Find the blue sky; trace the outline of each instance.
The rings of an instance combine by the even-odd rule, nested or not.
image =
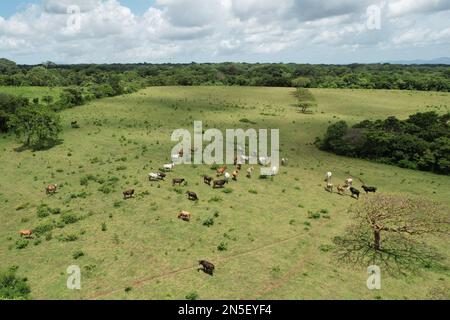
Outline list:
[[[170,62],[219,62],[224,61],[257,62],[336,63],[340,64],[422,59],[426,60],[450,55],[450,0],[213,0],[23,0],[11,1],[1,0],[0,5],[0,56],[22,63],[33,64],[48,60],[61,63]],[[80,8],[80,15],[67,14],[67,9],[74,5]]]
[[[27,5],[32,4],[41,4],[44,2],[41,0],[0,0],[0,16],[9,17],[16,13],[22,11]],[[136,14],[143,14],[150,6],[154,5],[154,0],[119,0],[120,3],[129,8]]]

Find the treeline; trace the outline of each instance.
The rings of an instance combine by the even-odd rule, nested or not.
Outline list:
[[[128,92],[142,86],[161,86],[178,85],[185,86],[208,85],[226,85],[284,87],[299,86],[309,88],[342,88],[365,89],[389,89],[435,91],[450,91],[450,66],[442,65],[402,65],[380,64],[327,65],[273,64],[224,63],[212,64],[121,64],[99,65],[59,65],[49,62],[37,66],[17,65],[13,62],[5,59],[0,59],[0,85],[13,86],[75,86],[88,87],[94,95],[110,95],[111,87],[104,84],[117,76],[123,84],[123,91]]]
[[[434,111],[430,112],[413,114],[406,120],[400,120],[395,117],[374,121],[366,120],[351,127],[343,120],[329,126],[324,138],[316,142],[322,150],[328,151],[340,155],[367,159],[411,169],[434,172],[440,174],[450,175],[450,113],[441,116]]]

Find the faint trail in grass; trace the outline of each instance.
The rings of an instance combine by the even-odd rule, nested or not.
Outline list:
[[[221,258],[217,259],[216,262],[225,262],[229,260],[249,254],[261,251],[266,249],[272,247],[291,241],[300,237],[304,236],[304,234],[298,234],[260,247],[253,249],[251,249],[231,255]],[[155,280],[167,277],[181,273],[190,270],[198,268],[198,265],[193,265],[188,267],[182,268],[165,273],[158,275],[143,278],[135,280],[131,283],[136,287],[139,287],[148,283]],[[123,287],[119,289],[113,289],[104,291],[94,295],[87,299],[96,299],[113,294],[118,292],[123,291]]]

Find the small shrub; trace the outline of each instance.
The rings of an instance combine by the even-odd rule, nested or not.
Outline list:
[[[68,225],[69,224],[73,224],[79,221],[80,219],[76,214],[72,213],[65,213],[61,216],[61,220],[64,224]]]
[[[308,218],[311,219],[320,219],[321,215],[319,212],[313,212],[309,211],[308,214]]]
[[[37,211],[37,217],[42,219],[43,218],[48,217],[50,215],[50,211],[48,205],[44,204],[42,204],[38,206]]]
[[[72,256],[74,260],[75,259],[76,260],[83,256],[84,256],[84,252],[80,250],[78,250],[74,252]]]
[[[62,242],[73,242],[77,240],[78,240],[78,236],[75,234],[70,234],[66,235],[62,235],[58,236],[58,240]]]
[[[258,194],[257,190],[253,189],[250,189],[248,192],[252,194]]]
[[[28,299],[31,291],[27,283],[27,279],[18,277],[17,274],[18,266],[12,266],[8,270],[0,272],[0,298],[7,300],[23,300]]]
[[[215,196],[211,198],[207,201],[211,203],[212,202],[218,202],[222,201],[222,198],[217,196]]]
[[[16,241],[16,248],[20,250],[21,249],[23,249],[27,247],[29,243],[29,241],[25,239],[20,239]]]
[[[36,228],[33,229],[33,233],[38,236],[45,234],[53,230],[54,228],[54,224],[52,223],[46,223],[38,225]]]
[[[227,194],[231,194],[233,191],[233,189],[229,188],[225,188],[223,191],[223,193]]]
[[[185,300],[195,301],[193,300],[198,300],[199,296],[198,293],[194,292],[190,292],[192,293],[187,294],[185,298],[187,299]]]
[[[320,251],[324,252],[328,252],[332,250],[333,250],[334,247],[332,245],[326,244],[328,245],[320,245],[319,250],[320,248]]]
[[[204,226],[210,227],[214,225],[214,220],[213,218],[210,218],[206,219],[203,223]]]
[[[226,244],[228,243],[222,242],[218,245],[217,249],[220,251],[227,251],[228,249],[228,245]]]
[[[102,223],[101,228],[102,231],[105,232],[107,231],[107,227],[106,223]]]

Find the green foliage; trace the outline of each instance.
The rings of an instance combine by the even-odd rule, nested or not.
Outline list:
[[[73,224],[79,221],[80,219],[81,218],[77,215],[73,213],[64,213],[63,215],[62,213],[61,220],[62,222],[67,225],[69,224]]]
[[[56,142],[58,138],[58,136],[62,131],[61,121],[58,115],[45,107],[37,106],[26,106],[17,110],[15,114],[9,116],[8,127],[15,133],[18,138],[23,139],[23,141],[27,147],[45,147],[50,146]]]
[[[59,208],[51,208],[46,204],[42,204],[38,206],[37,211],[37,217],[40,218],[44,218],[50,215],[51,214],[56,215],[61,213],[61,209]]]
[[[226,251],[228,250],[228,246],[227,243],[223,242],[221,242],[218,246],[218,248],[217,246],[218,251]]]
[[[54,225],[53,223],[44,223],[39,225],[33,229],[33,233],[38,236],[48,233],[53,230],[55,226]]]
[[[21,249],[23,249],[27,247],[29,243],[29,241],[25,239],[20,239],[16,241],[16,248],[20,250]]]
[[[29,285],[27,283],[27,279],[18,277],[17,272],[18,268],[19,267],[15,266],[0,272],[0,300],[8,299],[11,300],[25,300],[30,298],[29,296],[31,292]]]
[[[198,300],[199,296],[197,292],[192,292],[188,294],[187,294],[185,298],[187,299],[185,300],[188,300],[193,301]]]
[[[214,218],[209,218],[207,219],[203,222],[204,227],[205,226],[210,227],[214,225]]]
[[[450,130],[449,125],[450,113],[440,116],[435,111],[423,113],[412,114],[407,120],[399,120],[393,116],[383,120],[371,121],[367,120],[357,124],[350,128],[343,120],[329,126],[324,138],[319,145],[322,150],[333,152],[340,155],[369,159],[414,170],[430,171],[441,174],[450,175]]]
[[[28,99],[9,94],[0,93],[0,132],[5,132],[9,130],[8,123],[10,119],[18,110],[23,108],[29,105]]]
[[[72,256],[75,260],[79,259],[79,258],[84,256],[84,252],[80,250],[78,250],[74,252]]]
[[[134,64],[89,65],[82,68],[76,65],[59,66],[53,63],[45,66],[18,66],[12,61],[1,59],[0,64],[0,85],[13,86],[55,86],[70,87],[61,97],[60,103],[63,108],[81,105],[88,100],[114,96],[134,92],[144,86],[175,86],[224,85],[314,88],[388,89],[434,91],[450,91],[449,66],[432,65],[412,66],[380,64],[342,66],[338,65],[265,64],[230,63],[208,64],[171,64],[149,65]],[[83,89],[72,89],[76,86]]]

